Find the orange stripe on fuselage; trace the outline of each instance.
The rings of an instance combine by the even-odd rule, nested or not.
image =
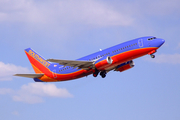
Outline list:
[[[43,77],[37,78],[45,82],[57,82],[57,80],[51,78],[45,75],[41,76]],[[36,73],[44,73],[42,72],[35,66],[31,63],[31,64],[35,71],[39,71]]]

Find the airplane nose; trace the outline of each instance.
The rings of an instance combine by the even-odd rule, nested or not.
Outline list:
[[[163,45],[165,42],[165,40],[163,38],[161,42],[162,42]]]
[[[159,42],[159,47],[161,47],[165,42],[165,40],[164,39],[160,39]]]
[[[164,44],[165,40],[163,38],[162,40],[162,44]]]

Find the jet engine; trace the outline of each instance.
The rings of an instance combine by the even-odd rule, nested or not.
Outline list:
[[[99,71],[100,70],[108,66],[113,63],[113,61],[111,57],[110,56],[106,56],[108,57],[104,60],[100,62],[99,63],[100,60],[95,62],[95,69],[96,67]]]
[[[129,61],[125,63],[121,64],[116,67],[115,71],[119,71],[122,72],[131,68],[135,66],[135,64],[132,60],[130,61]]]
[[[110,56],[107,56],[107,60],[106,58],[108,64],[112,64],[113,61]]]

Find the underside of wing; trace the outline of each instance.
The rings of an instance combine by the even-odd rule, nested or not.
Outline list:
[[[31,78],[38,78],[44,75],[45,74],[15,74],[14,76],[26,77]]]
[[[46,61],[57,63],[59,63],[61,65],[75,67],[73,68],[78,67],[78,69],[83,69],[87,70],[93,67],[93,61],[88,61],[74,60],[66,60],[52,59],[47,59]]]

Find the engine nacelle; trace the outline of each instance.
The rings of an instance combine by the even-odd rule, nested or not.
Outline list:
[[[132,60],[130,61],[129,61],[125,63],[118,65],[116,69],[115,70],[115,71],[119,71],[122,72],[131,68],[135,66],[135,64]]]
[[[95,62],[95,69],[96,67],[99,71],[100,70],[107,67],[108,66],[113,63],[113,61],[111,57],[110,56],[106,56],[108,57],[102,61],[101,59]]]
[[[112,64],[113,61],[110,56],[107,56],[107,60],[106,58],[108,64]]]

